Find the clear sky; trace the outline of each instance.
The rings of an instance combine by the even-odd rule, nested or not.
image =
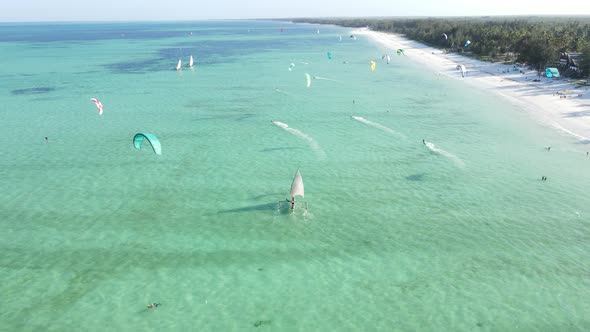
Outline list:
[[[209,1],[201,0],[72,0],[0,0],[0,21],[93,21],[142,20],[186,20],[219,19],[274,18],[301,17],[415,16],[471,16],[494,15],[590,15],[590,0],[568,0],[564,1],[546,0],[330,0],[216,0]]]

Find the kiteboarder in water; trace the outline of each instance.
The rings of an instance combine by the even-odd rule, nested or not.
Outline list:
[[[300,173],[298,169],[291,185],[290,197],[291,195],[291,202],[290,200],[291,208],[291,212],[294,212],[295,204],[295,196],[300,195],[298,196],[304,197],[304,190],[302,178]]]

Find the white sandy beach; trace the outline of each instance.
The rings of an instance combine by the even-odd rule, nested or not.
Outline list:
[[[374,31],[365,28],[352,31],[353,34],[367,36],[389,50],[404,49],[406,55],[418,63],[430,68],[440,74],[459,80],[503,97],[527,111],[536,119],[547,125],[554,127],[584,143],[590,143],[590,87],[573,84],[575,80],[563,78],[559,79],[539,78],[536,71],[521,67],[515,71],[512,65],[486,62],[473,59],[453,53],[448,53],[405,38],[400,35]],[[464,64],[467,70],[466,78],[461,78],[461,72],[456,70],[457,64]],[[540,79],[540,82],[533,82],[533,79]]]

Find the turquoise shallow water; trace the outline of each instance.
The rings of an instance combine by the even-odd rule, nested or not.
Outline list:
[[[345,28],[306,25],[279,22],[215,22],[0,25],[0,101],[2,105],[0,157],[0,290],[1,298],[0,325],[7,330],[227,330],[372,331],[581,331],[590,329],[590,263],[590,177],[588,147],[539,124],[513,105],[454,79],[439,77],[413,64],[411,58],[394,56],[388,66],[379,58],[386,51],[362,38],[353,41]],[[276,209],[277,202],[286,198],[297,167],[303,176],[309,210],[292,215]],[[162,142],[162,156],[133,148],[132,139],[136,132],[154,133]],[[195,55],[195,69],[172,70],[180,56],[186,64],[190,54]],[[99,117],[89,98],[101,99],[105,115]],[[272,124],[270,120],[284,122],[297,133]],[[316,77],[306,89],[304,72]],[[377,70],[371,74],[368,61],[377,60]],[[145,309],[150,302],[163,303],[156,310]],[[431,149],[421,143],[423,138],[435,145]]]

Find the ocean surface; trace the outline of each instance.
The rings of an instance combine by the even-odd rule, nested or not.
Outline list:
[[[503,99],[474,88],[459,79],[440,76],[363,38],[350,38],[350,28],[258,21],[210,21],[163,23],[124,23],[0,24],[0,330],[9,331],[582,331],[590,331],[590,167],[589,146],[559,133]],[[298,197],[294,214],[277,206],[289,196],[291,181],[299,168],[305,185],[305,198]],[[135,133],[151,133],[160,139],[163,154],[157,156],[147,143],[138,151],[131,142]],[[89,98],[98,98],[105,108],[102,117]],[[186,67],[190,54],[196,59],[193,69]],[[368,66],[371,60],[378,62],[373,73]],[[391,53],[390,65],[380,58]],[[174,70],[180,58],[184,69]],[[312,78],[308,89],[305,72]],[[149,310],[148,303],[162,304]]]

